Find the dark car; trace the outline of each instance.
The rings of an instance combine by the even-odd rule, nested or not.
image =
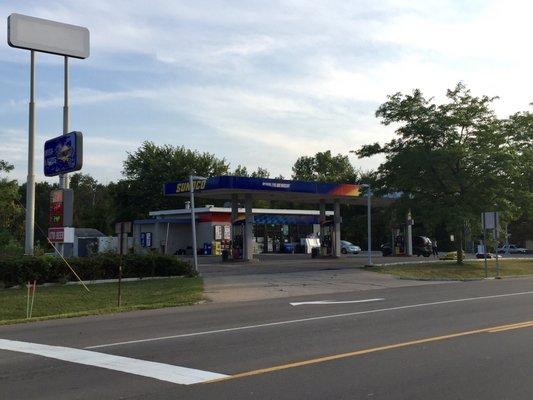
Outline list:
[[[423,236],[414,236],[413,239],[413,255],[428,257],[432,254],[432,244],[431,240],[427,237]]]

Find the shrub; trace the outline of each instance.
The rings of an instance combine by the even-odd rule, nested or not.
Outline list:
[[[8,240],[4,240],[2,232],[0,232],[0,259],[8,259],[14,257],[21,257],[24,253],[24,248],[16,241],[12,239]]]
[[[73,281],[78,280],[60,257],[46,256],[33,257],[25,256],[0,260],[0,279],[6,287],[25,284],[26,282],[36,280],[40,283]],[[167,276],[183,275],[188,276],[194,276],[195,274],[190,263],[179,259],[174,256],[168,256],[153,254],[129,254],[122,257],[123,273],[124,278],[132,277]],[[117,279],[120,260],[120,256],[115,253],[104,253],[85,258],[71,258],[67,260],[71,266],[82,280]]]

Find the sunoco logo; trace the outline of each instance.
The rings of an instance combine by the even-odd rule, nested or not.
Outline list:
[[[188,182],[184,182],[182,183],[178,183],[176,187],[176,193],[189,192],[190,192],[190,183]],[[201,190],[205,189],[206,184],[206,180],[196,180],[194,181],[193,182],[193,188],[196,192],[196,190]]]

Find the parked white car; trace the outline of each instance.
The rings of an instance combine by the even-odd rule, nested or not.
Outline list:
[[[527,249],[519,247],[513,244],[508,244],[510,245],[502,245],[504,246],[498,248],[498,253],[503,254],[508,254],[506,253],[513,254],[525,254],[527,253]]]
[[[359,246],[355,245],[350,242],[343,240],[341,240],[341,250],[342,254],[346,254],[349,253],[354,254],[358,254],[361,252],[361,248]]]

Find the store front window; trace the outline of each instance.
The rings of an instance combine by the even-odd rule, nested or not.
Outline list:
[[[280,253],[305,252],[305,247],[301,245],[301,240],[306,238],[313,233],[313,225],[311,224],[254,224],[254,235],[257,246],[258,253]]]

